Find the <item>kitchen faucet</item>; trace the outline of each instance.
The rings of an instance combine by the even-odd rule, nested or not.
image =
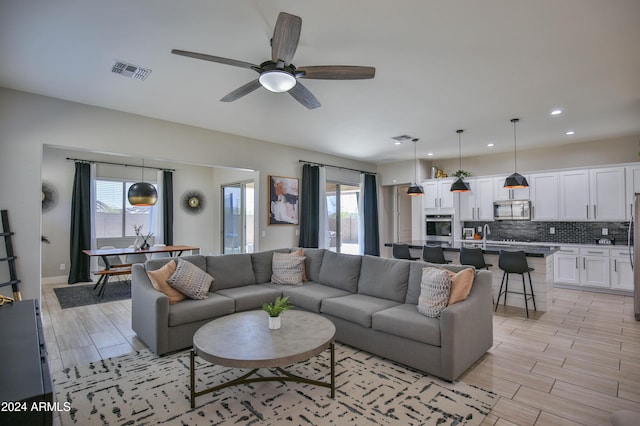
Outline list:
[[[486,248],[486,245],[487,237],[490,233],[491,234],[490,228],[488,224],[484,224],[482,234],[483,248]]]

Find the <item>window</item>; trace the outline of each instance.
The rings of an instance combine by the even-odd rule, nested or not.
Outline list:
[[[130,186],[136,183],[117,180],[102,180],[98,179],[96,182],[96,205],[95,222],[96,238],[114,238],[131,237],[135,236],[134,225],[143,225],[143,233],[151,232],[150,226],[152,207],[131,206],[127,198],[127,194]]]
[[[246,182],[244,183],[230,184],[222,186],[222,191],[223,203],[222,208],[223,246],[223,253],[253,253],[254,249],[254,182]]]

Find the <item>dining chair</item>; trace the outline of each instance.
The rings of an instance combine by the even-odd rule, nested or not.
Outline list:
[[[160,258],[164,258],[171,257],[171,254],[168,252],[158,252],[156,253],[151,253],[150,257],[151,259]],[[153,247],[166,247],[166,245],[161,243],[157,243],[152,246]]]
[[[143,263],[147,261],[147,256],[143,253],[134,253],[130,254],[127,254],[125,258],[126,263],[134,264],[137,263]],[[135,246],[131,245],[130,244],[129,248],[133,248]]]

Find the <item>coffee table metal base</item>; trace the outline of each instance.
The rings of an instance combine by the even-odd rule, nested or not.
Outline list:
[[[326,382],[310,379],[295,375],[286,371],[280,367],[273,367],[283,376],[270,376],[249,378],[259,370],[259,368],[255,368],[240,377],[225,383],[211,387],[201,391],[195,391],[195,358],[196,354],[194,350],[190,350],[190,380],[191,402],[191,408],[195,408],[195,398],[210,393],[229,387],[245,384],[270,381],[278,381],[283,382],[287,381],[310,384],[318,386],[330,388],[330,395],[332,399],[335,398],[335,343],[331,342],[329,347],[330,351],[330,382]]]

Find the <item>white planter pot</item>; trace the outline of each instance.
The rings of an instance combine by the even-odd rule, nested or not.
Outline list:
[[[269,316],[269,329],[280,329],[281,325],[281,316],[275,317],[273,317]]]

